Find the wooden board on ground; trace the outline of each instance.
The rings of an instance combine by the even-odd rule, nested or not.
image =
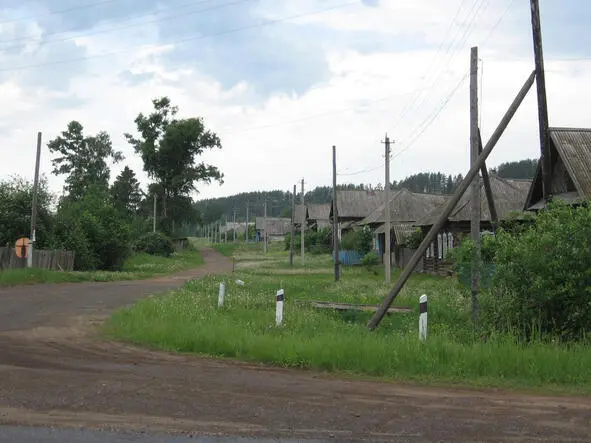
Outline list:
[[[330,309],[342,311],[353,310],[363,311],[368,312],[375,312],[379,306],[370,305],[354,304],[340,303],[320,301],[311,301],[311,303],[315,308],[322,309]],[[388,309],[387,313],[405,313],[412,312],[412,309],[407,307],[399,307],[393,306]]]

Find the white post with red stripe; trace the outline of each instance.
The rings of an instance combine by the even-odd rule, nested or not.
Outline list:
[[[427,335],[428,324],[427,313],[427,303],[428,299],[426,293],[420,297],[419,303],[420,305],[419,328],[419,337],[422,342],[426,341]]]
[[[283,316],[284,295],[284,291],[285,290],[281,289],[277,291],[276,296],[276,322],[277,326],[282,326]]]

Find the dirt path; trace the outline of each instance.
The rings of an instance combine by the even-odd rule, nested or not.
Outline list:
[[[240,363],[151,352],[120,344],[100,342],[92,336],[92,320],[99,321],[111,310],[153,293],[178,286],[185,280],[210,273],[231,271],[231,262],[212,251],[205,251],[206,265],[198,270],[164,279],[130,282],[29,286],[0,290],[0,423],[10,425],[43,425],[117,430],[303,438],[327,438],[335,441],[360,440],[385,441],[589,441],[591,430],[591,400],[586,398],[549,398],[484,391],[425,388],[384,383],[344,380],[316,373],[278,369]]]

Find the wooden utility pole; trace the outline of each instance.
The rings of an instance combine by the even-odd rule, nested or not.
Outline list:
[[[535,71],[532,72],[498,125],[477,161],[471,168],[454,193],[448,200],[440,215],[419,246],[402,272],[395,285],[385,298],[382,304],[375,313],[367,325],[369,329],[373,330],[378,326],[393,301],[397,296],[427,249],[444,225],[447,219],[463,195],[491,152],[531,88],[535,79]]]
[[[306,213],[304,203],[305,205],[304,198],[304,180],[302,177],[301,184],[301,204],[302,208],[301,227],[301,253],[302,263],[304,262],[305,248],[305,215]]]
[[[227,231],[228,233],[227,224],[227,216],[225,216],[225,221],[224,219],[225,224],[224,237],[224,243],[227,243]]]
[[[384,189],[385,207],[385,241],[384,256],[385,278],[386,283],[391,283],[391,223],[390,200],[390,141],[386,133],[384,144],[385,144],[385,185]]]
[[[236,225],[236,209],[234,206],[233,215],[233,242],[236,242],[237,238]]]
[[[248,243],[249,241],[249,203],[247,200],[246,209],[246,219],[245,238],[245,242]]]
[[[333,190],[332,194],[333,224],[333,240],[334,262],[334,272],[335,282],[338,282],[340,279],[340,271],[339,248],[338,216],[337,199],[337,184],[336,161],[336,146],[333,145],[332,149],[333,159]]]
[[[264,252],[266,255],[268,246],[267,243],[267,237],[268,239],[267,232],[267,197],[265,194],[264,207],[264,214],[263,229],[263,233],[264,239],[263,237],[264,247]]]
[[[551,158],[550,153],[549,124],[545,78],[540,13],[538,0],[530,0],[532,29],[535,65],[537,93],[539,128],[541,155],[540,160],[542,169],[543,191],[543,197],[547,202],[550,195],[551,172]]]
[[[292,203],[292,207],[291,226],[290,247],[290,251],[289,258],[290,266],[293,266],[294,245],[295,227],[295,220],[296,198],[296,194],[297,190],[296,185],[293,186]]]
[[[39,177],[40,161],[42,137],[42,132],[38,132],[36,152],[36,160],[34,172],[34,182],[32,200],[32,208],[30,232],[30,237],[28,246],[27,263],[28,268],[33,268],[33,257],[36,238],[36,223],[37,215],[38,197]]]
[[[481,191],[480,178],[477,171],[471,184],[471,237],[474,247],[471,263],[471,288],[472,310],[472,321],[475,326],[478,310],[478,295],[480,284],[480,267],[481,249],[480,233],[481,211]],[[478,47],[471,47],[470,72],[470,166],[473,167],[476,163],[478,159],[480,145],[479,140],[478,117]]]

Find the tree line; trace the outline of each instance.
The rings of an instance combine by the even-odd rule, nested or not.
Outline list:
[[[46,176],[40,180],[38,195],[38,222],[36,228],[36,248],[65,249],[75,252],[75,269],[95,269],[118,270],[139,239],[153,229],[153,203],[155,198],[158,209],[156,219],[157,230],[169,237],[198,224],[199,215],[190,195],[199,182],[223,181],[223,175],[217,167],[197,161],[205,150],[222,148],[221,141],[217,135],[206,128],[202,118],[177,118],[178,108],[172,105],[168,97],[152,99],[153,109],[149,115],[140,113],[134,121],[138,134],[124,133],[126,139],[143,161],[143,169],[151,180],[146,189],[142,189],[134,171],[126,165],[110,185],[111,167],[125,161],[122,151],[115,150],[110,136],[105,130],[93,135],[86,134],[83,125],[77,121],[68,122],[66,129],[46,145],[52,154],[52,174],[64,177],[64,193],[58,197],[49,193]],[[11,245],[20,237],[29,236],[33,185],[20,177],[14,177],[0,182],[0,245]]]
[[[246,221],[246,208],[249,208],[249,217],[251,221],[264,215],[265,198],[267,202],[267,216],[272,217],[291,217],[292,191],[273,190],[269,192],[247,192],[225,197],[201,200],[195,203],[195,207],[201,215],[202,224],[207,224],[225,220],[232,221],[236,211],[236,221]],[[398,189],[405,188],[413,192],[451,195],[464,178],[462,174],[454,175],[437,172],[421,172],[392,183],[392,189]],[[537,166],[537,159],[526,159],[520,161],[503,163],[494,168],[490,168],[490,173],[509,179],[533,179]],[[332,186],[320,186],[305,192],[305,203],[316,204],[330,203],[332,196]],[[374,186],[363,183],[359,184],[342,184],[336,187],[340,190],[380,190],[384,187],[380,185]],[[301,197],[301,192],[297,192],[296,200],[299,204]]]

